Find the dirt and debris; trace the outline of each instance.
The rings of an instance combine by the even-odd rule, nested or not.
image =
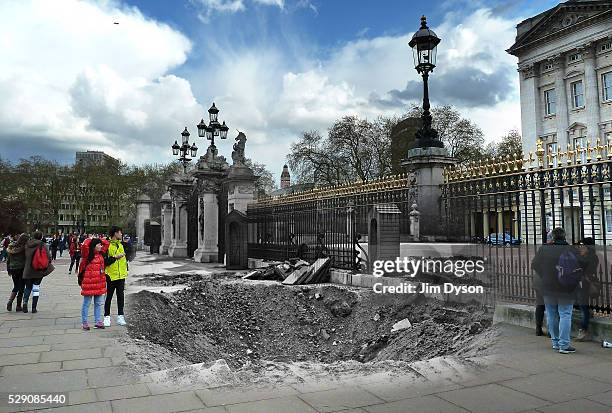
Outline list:
[[[330,258],[319,258],[312,264],[300,259],[296,258],[280,263],[273,263],[265,267],[250,272],[241,278],[248,280],[271,280],[280,281],[286,285],[297,285],[323,283],[329,281],[329,271],[331,262]]]
[[[443,303],[417,294],[405,295],[374,294],[371,290],[331,285],[307,286],[284,286],[276,283],[247,281],[229,277],[211,277],[203,280],[189,280],[190,287],[169,295],[143,291],[134,294],[128,302],[130,318],[128,329],[130,336],[160,346],[191,363],[204,363],[209,365],[220,359],[224,360],[231,369],[242,369],[263,363],[285,363],[308,362],[317,363],[402,361],[409,362],[447,355],[479,355],[490,343],[491,314],[482,306]],[[392,332],[394,325],[400,321],[405,328]]]

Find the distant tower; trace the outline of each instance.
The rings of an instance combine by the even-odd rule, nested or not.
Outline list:
[[[280,185],[281,189],[287,188],[291,186],[290,180],[290,176],[288,168],[289,167],[285,164],[282,171],[281,176]]]

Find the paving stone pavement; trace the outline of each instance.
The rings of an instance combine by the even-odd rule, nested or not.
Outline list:
[[[497,354],[465,360],[442,358],[415,363],[404,377],[390,379],[383,374],[324,383],[305,383],[269,388],[221,390],[201,388],[180,389],[169,391],[153,384],[148,377],[137,376],[129,370],[124,352],[116,339],[125,334],[125,329],[114,325],[110,329],[85,332],[80,329],[80,310],[82,299],[74,275],[67,275],[67,258],[60,258],[54,273],[43,280],[38,314],[7,312],[2,301],[0,322],[0,411],[99,412],[168,412],[183,411],[212,413],[231,412],[263,413],[320,412],[368,413],[397,412],[608,412],[612,410],[612,350],[602,348],[595,343],[575,343],[578,351],[575,355],[561,355],[552,351],[549,341],[523,328],[505,326]],[[68,394],[68,405],[52,408],[47,405],[16,407],[7,403],[7,393],[64,392]],[[145,255],[131,265],[135,273],[154,272],[157,264]],[[0,273],[0,290],[5,301],[12,285],[2,263]],[[197,271],[200,267],[192,262],[178,261],[165,266],[164,272],[177,268]]]

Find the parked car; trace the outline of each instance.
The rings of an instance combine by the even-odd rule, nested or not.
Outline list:
[[[492,245],[505,245],[503,246],[512,245],[520,245],[521,243],[520,238],[516,238],[511,235],[507,233],[495,233],[489,235],[486,239],[486,243]]]

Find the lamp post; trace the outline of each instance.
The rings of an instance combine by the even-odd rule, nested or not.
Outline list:
[[[416,134],[416,140],[412,147],[417,148],[438,147],[443,149],[444,146],[438,135],[437,131],[432,128],[432,117],[430,112],[430,108],[428,84],[429,73],[436,67],[437,46],[441,40],[427,25],[426,16],[421,16],[421,28],[414,34],[409,44],[413,51],[414,64],[417,71],[423,78],[424,86],[422,123],[422,128]]]
[[[214,101],[212,105],[208,110],[209,116],[209,123],[207,126],[203,118],[197,126],[198,132],[199,137],[204,138],[211,141],[210,147],[216,154],[215,137],[218,137],[222,139],[226,139],[229,128],[225,123],[225,120],[222,124],[218,121],[218,117],[219,109],[215,105]]]
[[[196,156],[198,149],[194,142],[191,146],[189,143],[189,138],[190,134],[185,126],[185,130],[181,134],[182,143],[180,146],[176,140],[172,147],[173,155],[179,156],[178,160],[182,163],[185,174],[186,172],[186,168],[188,163]]]

